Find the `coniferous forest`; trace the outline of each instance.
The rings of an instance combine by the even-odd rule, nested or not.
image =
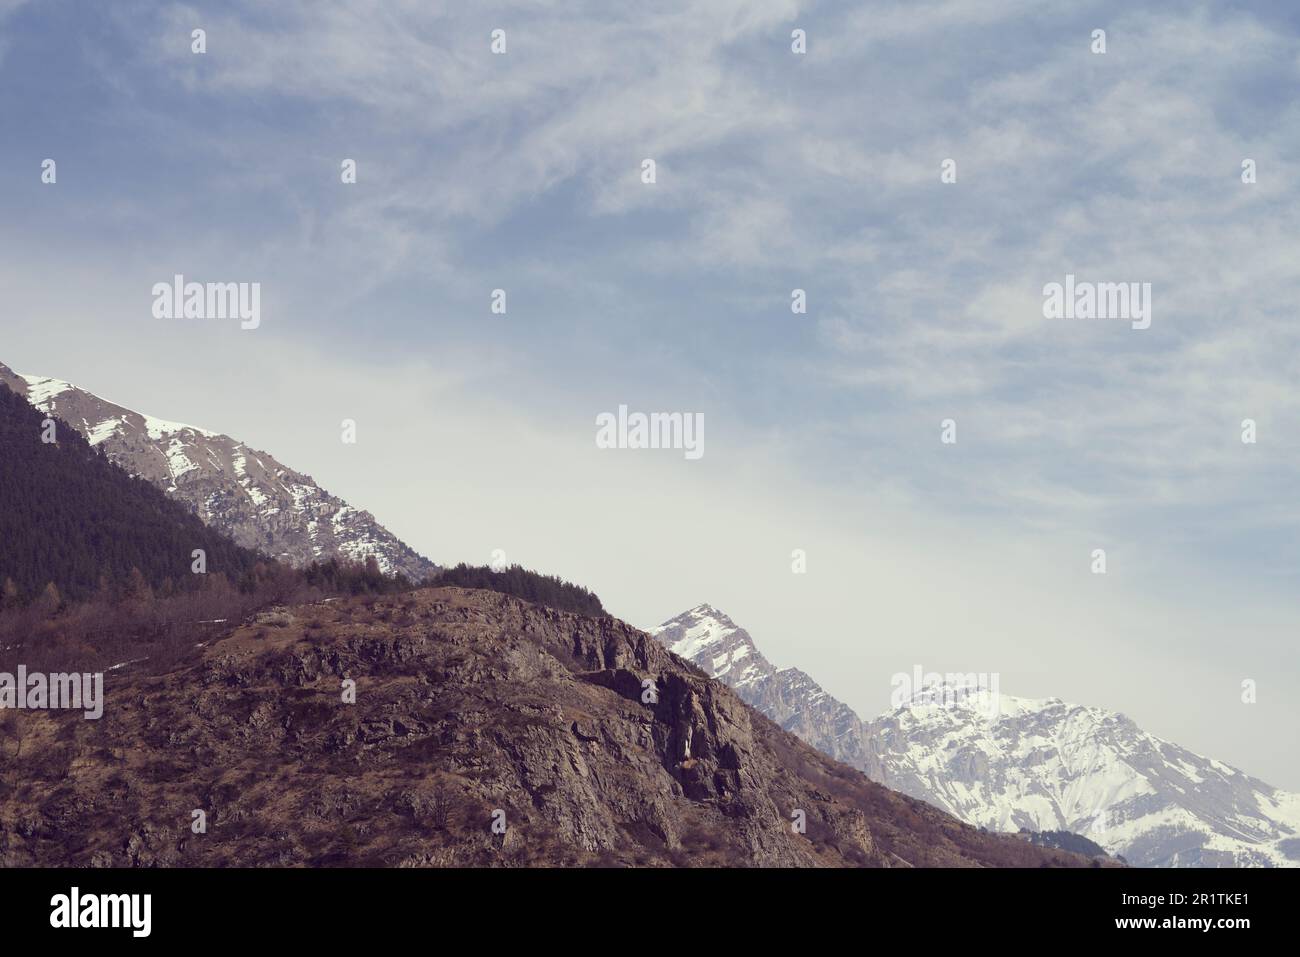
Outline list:
[[[531,602],[592,617],[603,617],[607,615],[598,596],[584,587],[565,581],[556,576],[543,574],[515,565],[499,570],[484,566],[472,566],[462,563],[454,567],[445,569],[428,581],[432,585],[450,585],[501,592]]]
[[[233,582],[242,578],[259,562],[259,556],[234,544],[157,488],[117,467],[66,423],[47,418],[8,388],[0,388],[0,563],[0,599],[5,605],[76,601],[107,592],[117,596],[149,589],[164,594],[196,588],[203,576],[193,573],[194,551],[203,550],[207,573],[221,573]]]

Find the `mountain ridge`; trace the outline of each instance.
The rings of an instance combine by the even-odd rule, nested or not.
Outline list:
[[[376,521],[374,516],[323,490],[310,476],[285,467],[272,456],[224,434],[160,418],[120,406],[65,381],[44,376],[20,375],[0,362],[0,383],[27,399],[36,409],[65,421],[122,468],[160,488],[239,545],[299,567],[332,558],[360,561],[373,554],[384,574],[400,574],[417,583],[440,569],[409,547]]]
[[[75,430],[58,426],[48,431],[41,412],[8,389],[0,389],[0,587],[0,606],[28,604],[39,597],[50,615],[66,600],[78,601],[103,592],[144,591],[151,588],[178,592],[197,588],[202,577],[193,573],[196,550],[202,555],[204,569],[235,582],[264,560],[258,555],[240,547],[154,486],[126,473],[89,445]]]

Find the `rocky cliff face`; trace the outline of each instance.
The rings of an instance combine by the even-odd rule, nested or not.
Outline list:
[[[826,754],[861,770],[867,766],[869,752],[863,723],[849,707],[828,694],[807,674],[795,668],[776,669],[758,650],[749,634],[726,615],[709,605],[700,605],[650,631],[667,648],[733,688],[746,702],[787,730]]]
[[[371,513],[357,509],[319,487],[310,477],[287,468],[273,458],[230,437],[125,409],[58,379],[17,374],[0,363],[0,383],[25,396],[35,407],[68,423],[124,470],[155,484],[240,545],[294,565],[335,558],[361,561],[373,554],[382,570],[420,581],[438,569],[377,523]]]
[[[102,721],[67,712],[13,712],[0,762],[0,865],[584,865],[1080,865],[1085,858],[981,832],[915,800],[887,790],[785,733],[646,635],[616,620],[584,618],[493,593],[441,587],[380,599],[333,601],[264,615],[153,674],[145,660],[108,672]],[[347,682],[355,682],[355,704],[346,699]],[[194,830],[201,810],[207,830]]]

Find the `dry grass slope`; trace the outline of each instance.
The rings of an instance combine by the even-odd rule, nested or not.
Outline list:
[[[97,723],[69,713],[7,712],[0,742],[0,862],[5,865],[176,866],[530,866],[1087,866],[1085,858],[977,831],[925,805],[879,787],[780,730],[648,636],[615,619],[579,617],[490,592],[434,587],[404,594],[296,606],[246,623],[156,673],[126,667],[107,676],[105,716]],[[207,833],[191,832],[193,810],[207,813]],[[654,680],[659,700],[642,703],[642,681]],[[356,680],[356,704],[343,702],[343,679]],[[790,818],[797,809],[806,814],[806,834],[795,833]],[[496,810],[505,811],[505,834],[491,830]]]

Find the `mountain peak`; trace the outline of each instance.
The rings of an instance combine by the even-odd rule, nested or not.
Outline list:
[[[689,618],[708,618],[734,625],[732,619],[726,614],[710,604],[702,603],[687,610],[669,621],[674,622]]]
[[[731,676],[727,683],[734,685],[752,681],[775,671],[772,665],[758,653],[748,633],[710,605],[701,604],[649,631],[674,653],[696,664],[713,677]]]
[[[861,720],[849,707],[824,691],[809,675],[796,668],[776,668],[761,654],[749,633],[712,605],[701,604],[665,622],[649,632],[676,654],[693,662],[697,667],[736,690],[742,699],[794,734],[838,760],[861,769],[867,760]]]

